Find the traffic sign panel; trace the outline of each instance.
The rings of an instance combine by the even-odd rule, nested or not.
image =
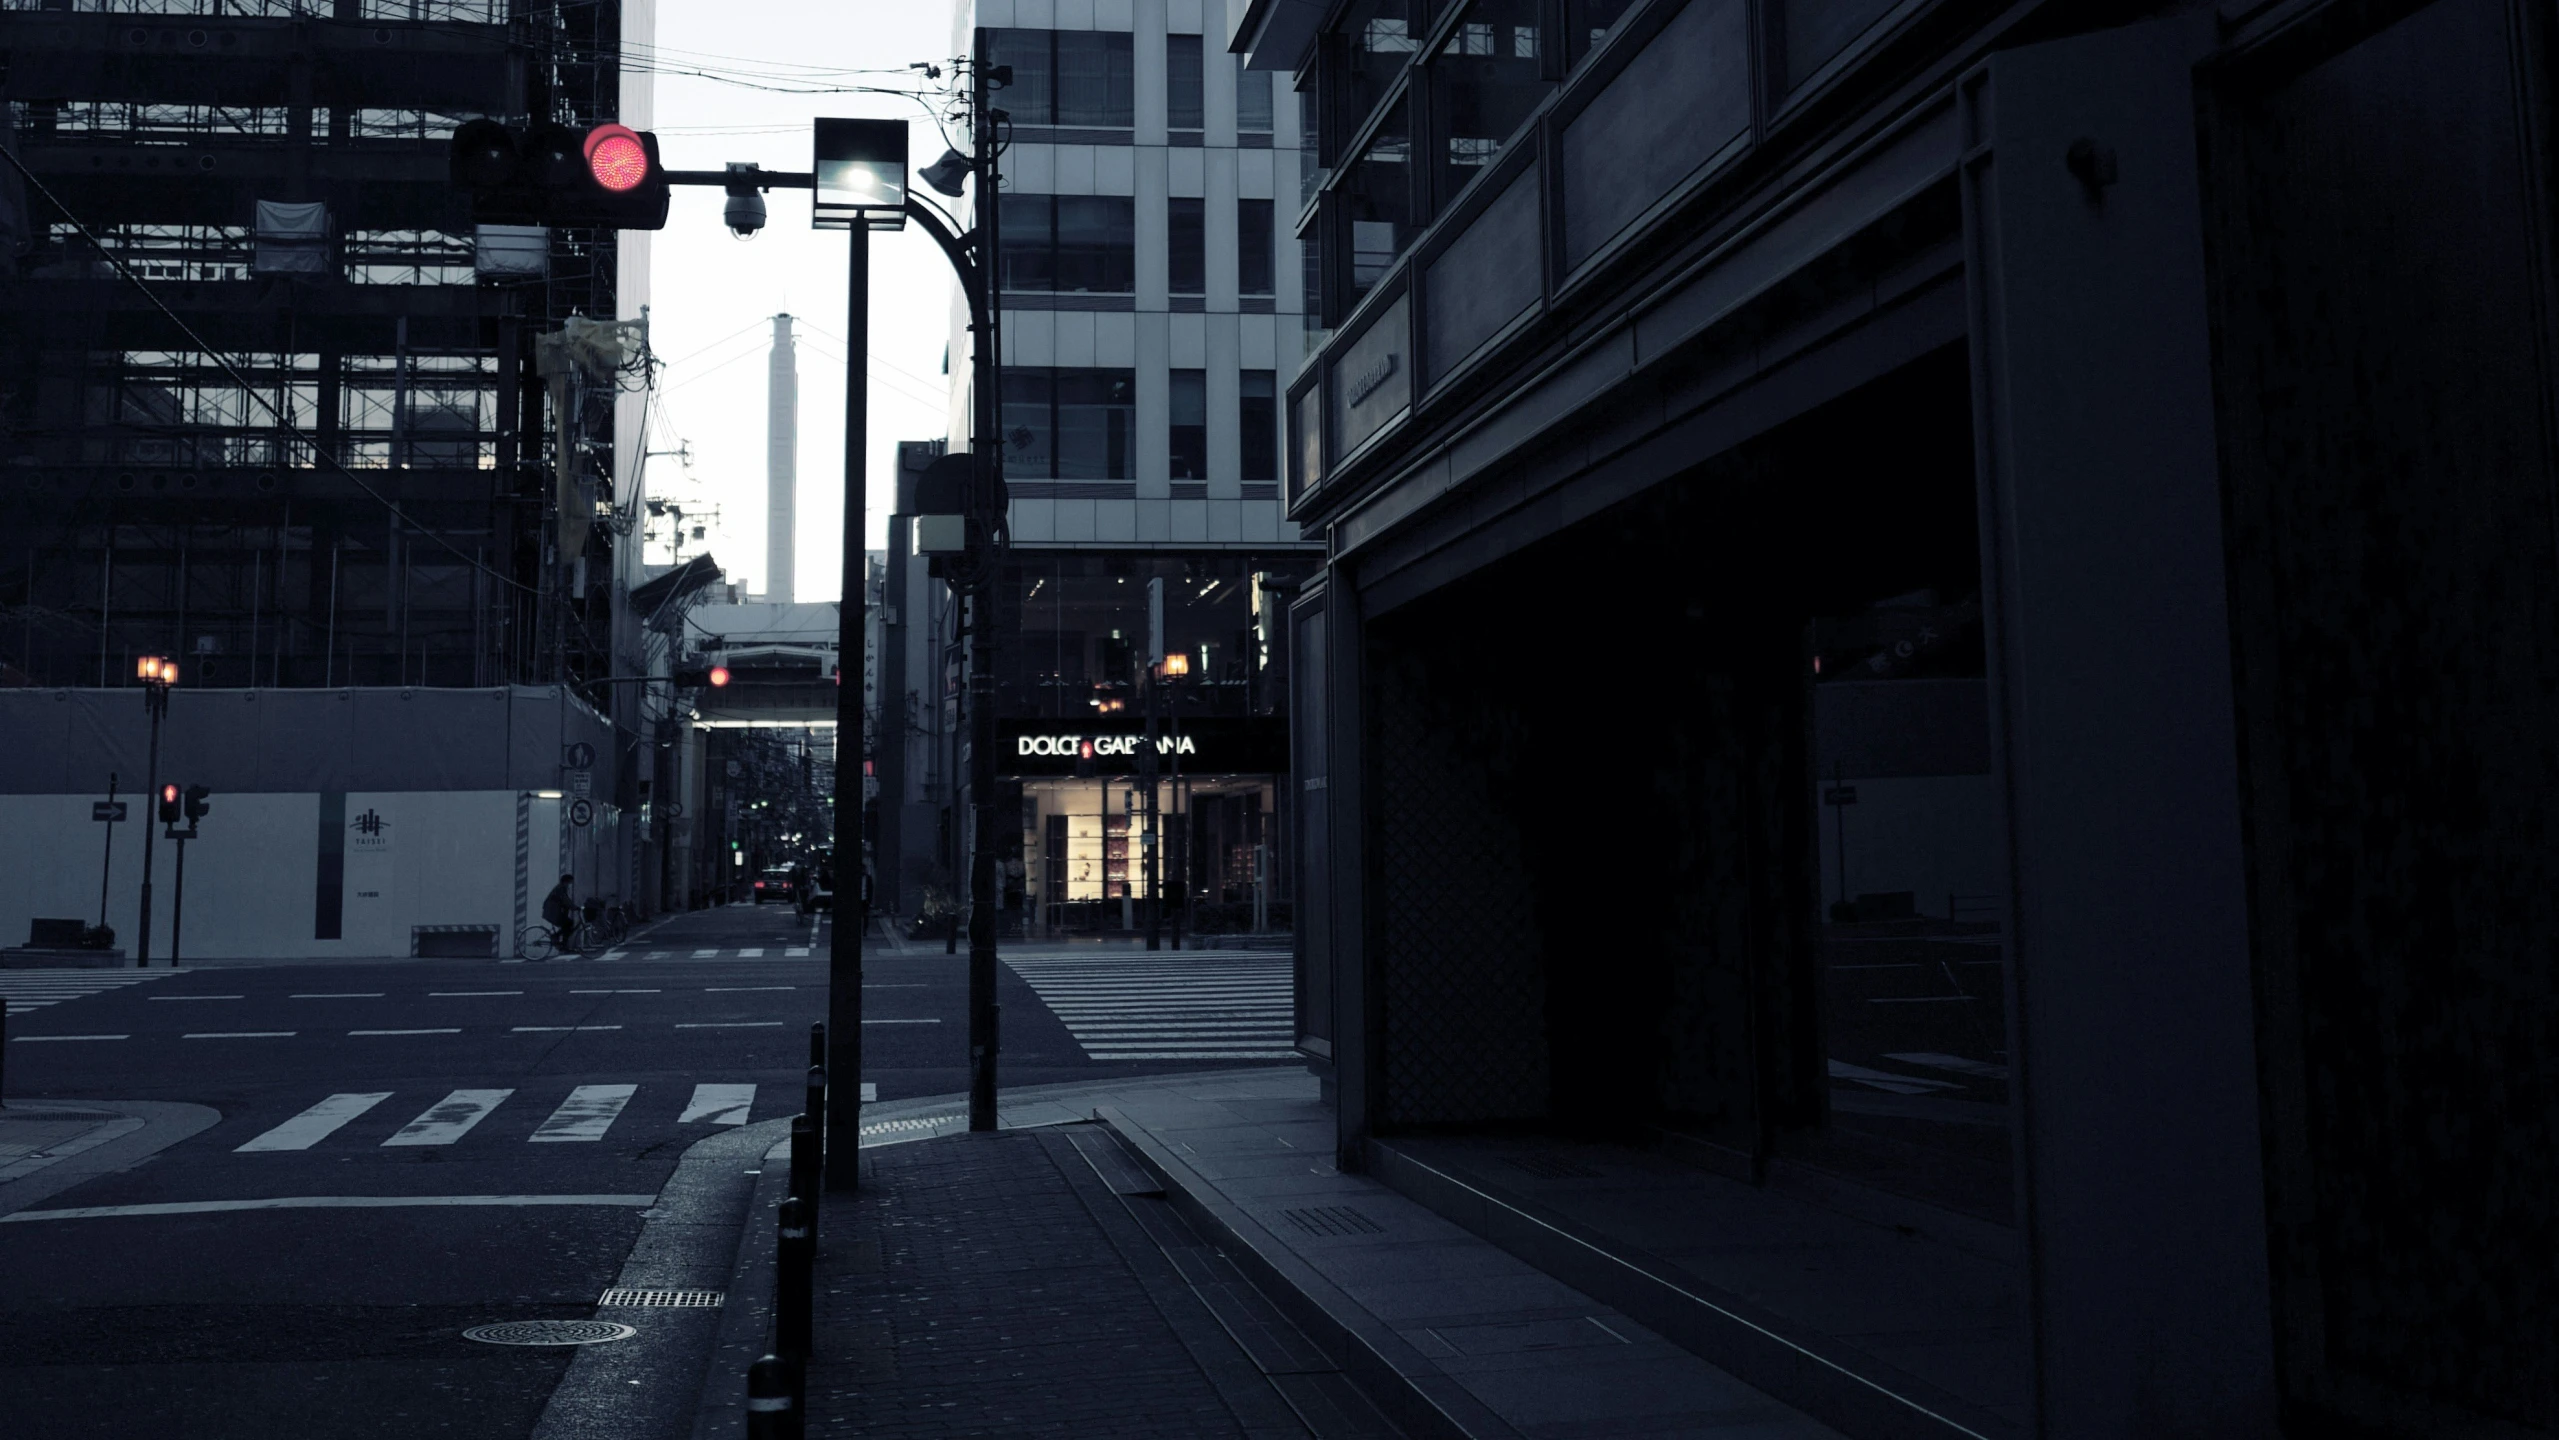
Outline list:
[[[572,802],[569,808],[569,818],[574,825],[584,827],[592,822],[594,811],[591,800],[579,799]]]
[[[122,801],[104,802],[93,802],[93,821],[113,823],[126,821],[127,817],[127,802]]]
[[[566,768],[574,770],[592,767],[595,756],[594,746],[587,742],[576,742],[566,747],[564,754]]]

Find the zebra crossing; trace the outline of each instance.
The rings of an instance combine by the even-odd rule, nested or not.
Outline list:
[[[813,947],[809,945],[724,947],[694,947],[677,944],[658,947],[624,947],[607,950],[588,959],[570,955],[556,956],[544,963],[602,963],[624,961],[670,961],[812,959]],[[531,963],[519,957],[502,962],[509,964]]]
[[[70,1000],[152,980],[177,972],[170,970],[133,971],[73,969],[0,971],[0,998],[5,998],[7,1014],[14,1016]]]
[[[1090,1059],[1109,1061],[1206,1060],[1295,1060],[1291,956],[1281,952],[1160,951],[1005,957],[1006,961],[1068,1029]]]
[[[236,1153],[296,1152],[311,1150],[394,1097],[395,1092],[348,1092],[332,1094],[234,1148]],[[376,1144],[384,1148],[457,1145],[517,1094],[514,1088],[464,1088],[451,1091]],[[577,1085],[555,1106],[526,1139],[530,1144],[601,1142],[633,1104],[640,1087],[629,1084]],[[680,1125],[738,1126],[749,1122],[757,1090],[754,1084],[705,1083],[694,1085],[676,1121]]]

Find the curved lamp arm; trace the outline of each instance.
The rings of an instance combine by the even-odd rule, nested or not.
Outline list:
[[[904,201],[904,212],[927,232],[944,253],[960,279],[969,306],[972,330],[983,333],[988,321],[979,262],[971,257],[966,239],[978,233],[974,229],[965,236],[955,231],[941,213],[911,196]]]

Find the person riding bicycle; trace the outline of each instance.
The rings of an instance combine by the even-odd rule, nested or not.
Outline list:
[[[542,918],[553,931],[555,942],[561,950],[570,948],[575,919],[574,904],[571,895],[574,879],[572,874],[562,874],[558,883],[544,899],[541,910]]]

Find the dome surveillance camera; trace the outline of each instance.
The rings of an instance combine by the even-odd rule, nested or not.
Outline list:
[[[724,222],[737,238],[748,239],[765,226],[767,215],[767,206],[762,194],[751,191],[741,194],[729,194],[724,209]]]

